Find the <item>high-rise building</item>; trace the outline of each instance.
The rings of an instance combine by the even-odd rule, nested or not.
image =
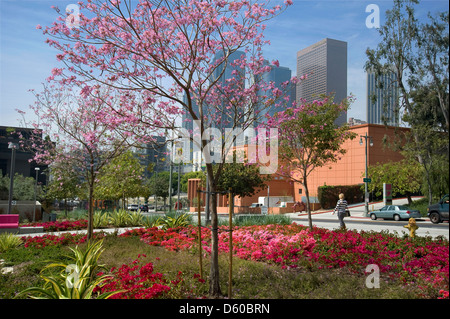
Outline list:
[[[208,101],[204,100],[202,105],[203,115],[203,119],[209,122],[206,126],[217,128],[221,130],[233,126],[232,119],[234,119],[234,109],[226,107],[227,100],[232,98],[222,91],[222,88],[229,85],[233,86],[235,85],[244,88],[245,75],[241,73],[241,69],[233,64],[234,61],[241,58],[246,53],[241,51],[237,51],[230,54],[226,60],[222,61],[224,56],[224,52],[220,51],[214,55],[213,63],[217,63],[221,62],[215,69],[210,80],[211,82],[216,81],[216,85],[214,89],[221,100],[222,105],[207,105]],[[190,151],[188,163],[183,163],[183,173],[200,170],[199,161],[193,157],[198,156],[200,149],[196,143],[189,141],[189,147]],[[191,114],[186,112],[182,117],[182,127],[187,130],[191,136],[198,134],[198,129],[194,123]],[[193,112],[199,115],[199,107],[194,98],[192,98],[192,106]],[[184,103],[189,103],[185,94],[183,98]],[[229,82],[230,78],[238,80]]]
[[[144,177],[149,178],[155,173],[167,171],[169,167],[168,154],[166,139],[164,136],[156,136],[156,135],[151,137],[155,140],[153,142],[142,146],[136,153],[140,161],[141,165],[145,167],[144,173]],[[149,166],[151,164],[152,168],[151,170]]]
[[[240,63],[235,63],[247,55],[242,51],[236,51],[228,55],[228,59],[224,59],[224,51],[219,51],[214,55],[213,63],[225,60],[216,67],[213,73],[212,81],[216,81],[216,85],[215,90],[221,100],[222,106],[214,108],[207,108],[213,111],[211,122],[212,126],[216,127],[220,129],[229,128],[239,124],[234,122],[237,119],[242,119],[243,109],[239,107],[230,106],[229,103],[235,96],[229,94],[234,90],[244,90],[245,86],[245,70],[239,67]],[[220,110],[221,114],[217,114]],[[240,114],[236,114],[237,111]]]
[[[399,99],[398,87],[395,73],[391,72],[388,72],[378,75],[371,71],[367,71],[367,105],[366,103],[367,110],[367,122],[370,124],[380,124],[392,126],[399,126],[398,105],[398,97]]]
[[[199,147],[191,140],[190,140],[188,145],[184,145],[185,149],[189,148],[188,161],[185,163],[183,163],[183,173],[191,172],[191,171],[195,170],[193,166],[193,156],[194,152],[198,151]],[[188,131],[189,135],[193,137],[194,131],[194,124],[192,116],[186,111],[182,116],[182,121],[181,126]],[[192,107],[194,113],[199,114],[198,106],[194,99],[192,99]],[[188,102],[186,94],[183,97],[183,101],[186,105]]]
[[[296,92],[296,87],[289,87],[283,88],[282,85],[283,82],[290,81],[292,77],[292,71],[287,67],[280,66],[270,65],[270,71],[266,72],[261,75],[261,81],[266,84],[273,83],[275,88],[277,88],[284,92],[282,93],[289,96],[289,103],[282,103],[277,107],[277,101],[272,105],[268,107],[262,107],[259,105],[255,108],[258,112],[254,125],[255,127],[259,124],[265,120],[265,116],[268,115],[272,117],[276,113],[283,110],[295,100]],[[260,93],[261,95],[266,95],[269,100],[272,96],[271,92],[265,92],[265,91]],[[265,65],[269,65],[269,63],[266,59],[264,62]]]
[[[29,141],[31,136],[37,133],[39,138],[42,138],[42,131],[40,130],[36,133],[34,128],[25,128],[0,126],[0,176],[10,175],[11,171],[11,166],[14,166],[14,174],[17,173],[26,177],[36,177],[36,168],[39,168],[38,178],[38,182],[44,185],[47,183],[47,165],[39,165],[33,160],[35,151],[27,147],[24,148],[18,147],[15,152],[15,160],[13,165],[12,161],[12,149],[9,148],[10,143],[20,145],[21,138]]]
[[[299,104],[303,100],[309,103],[315,100],[319,100],[321,94],[329,95],[334,93],[334,99],[335,103],[340,103],[343,99],[347,98],[347,42],[326,38],[314,44],[297,52],[297,76],[307,75],[307,78],[297,85],[296,99]],[[338,126],[347,122],[347,116],[344,111],[335,122]]]

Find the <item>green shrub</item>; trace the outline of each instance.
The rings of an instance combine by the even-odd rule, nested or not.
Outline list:
[[[160,216],[158,215],[146,215],[148,216],[143,216],[142,221],[142,226],[146,227],[147,228],[151,228],[159,225],[160,220]]]
[[[22,244],[22,241],[20,237],[18,237],[11,233],[4,233],[0,234],[0,253],[2,253],[15,248]]]
[[[93,224],[94,228],[98,228],[107,227],[109,223],[109,214],[101,211],[95,211],[93,217]]]
[[[144,217],[140,211],[133,211],[129,213],[127,223],[128,226],[142,226],[144,218]]]
[[[115,211],[109,213],[109,223],[114,226],[117,227],[121,227],[128,226],[129,215],[128,211],[123,209],[118,209],[120,210],[113,210]]]
[[[424,198],[417,200],[413,200],[411,205],[405,205],[412,209],[416,209],[419,210],[422,216],[427,216],[428,210],[427,212],[428,205],[428,198],[424,197]]]
[[[242,226],[261,225],[278,224],[283,225],[287,225],[292,223],[291,217],[284,215],[238,215],[234,217],[233,224],[236,226]]]
[[[30,287],[20,292],[16,297],[26,295],[34,299],[91,299],[94,288],[104,283],[110,276],[106,275],[96,276],[103,267],[98,264],[98,260],[103,250],[102,246],[103,240],[100,241],[89,243],[84,251],[80,250],[78,246],[73,249],[71,248],[74,256],[70,258],[72,263],[68,264],[59,262],[51,263],[42,269],[40,276],[45,282],[43,287]],[[96,297],[99,299],[105,299],[121,291],[115,291],[102,294]],[[60,269],[60,272],[55,275],[51,271],[48,275],[43,273],[55,269]]]
[[[339,194],[342,193],[344,194],[345,198],[349,204],[360,203],[364,201],[364,195],[360,185],[345,185],[331,186],[326,185],[318,187],[318,199],[323,209],[330,209],[335,207],[337,202],[339,198]]]
[[[164,229],[187,226],[187,225],[191,224],[191,217],[189,214],[185,213],[167,213],[164,217],[160,219],[157,226],[161,226],[163,230]]]

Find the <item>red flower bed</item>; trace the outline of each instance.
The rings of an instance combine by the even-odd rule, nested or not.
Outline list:
[[[361,233],[349,231],[344,232],[332,231],[320,228],[316,228],[312,231],[303,226],[294,224],[290,225],[249,226],[235,228],[233,232],[233,252],[236,257],[279,264],[284,268],[296,268],[305,264],[314,265],[320,268],[333,268],[346,267],[357,273],[364,274],[367,266],[373,264],[377,265],[382,273],[390,277],[402,280],[407,284],[413,283],[423,288],[426,297],[426,290],[439,291],[439,295],[444,298],[448,296],[449,284],[449,250],[448,241],[440,242],[417,238],[413,239],[403,239],[395,236],[382,233]],[[164,231],[156,228],[135,230],[124,234],[122,236],[138,235],[146,243],[165,247],[170,250],[190,249],[198,245],[198,228],[193,226],[171,229]],[[222,226],[219,235],[219,251],[228,252],[229,232]],[[210,230],[202,227],[202,249],[206,252],[210,252]]]
[[[167,298],[175,297],[184,298],[188,298],[197,297],[195,292],[183,286],[183,273],[179,272],[174,280],[169,280],[161,273],[154,273],[153,263],[141,264],[140,258],[146,255],[139,255],[137,259],[133,261],[130,265],[126,264],[122,265],[119,269],[111,268],[112,278],[107,281],[102,287],[96,287],[94,292],[103,293],[113,291],[122,291],[114,295],[109,299],[144,299]],[[204,280],[198,279],[199,275],[195,274],[194,279],[204,285]]]
[[[100,288],[95,289],[101,293],[112,291],[124,291],[114,295],[109,299],[149,299],[163,297],[172,289],[166,285],[166,281],[161,273],[153,273],[153,263],[148,263],[141,266],[139,264],[139,257],[129,265],[125,264],[118,269],[110,269],[113,274],[113,278],[109,280]]]
[[[30,227],[35,226],[42,226],[44,230],[44,231],[53,232],[60,231],[79,230],[86,229],[89,221],[80,219],[80,220],[71,221],[63,220],[65,221],[45,222],[35,222],[27,224],[23,224],[22,226],[26,226]]]
[[[424,297],[435,296],[442,298],[449,298],[449,246],[447,240],[435,241],[424,238],[405,239],[383,233],[346,231],[344,232],[315,228],[311,231],[306,227],[295,224],[289,225],[276,225],[237,227],[233,229],[233,252],[236,257],[240,258],[273,263],[285,268],[307,267],[330,268],[345,267],[361,275],[366,275],[365,270],[368,265],[377,265],[381,273],[388,277],[401,280],[407,284],[413,284],[424,289]],[[131,230],[119,236],[137,236],[148,245],[161,246],[172,251],[198,249],[198,227],[190,226],[163,230],[156,228]],[[152,273],[152,265],[144,265],[140,269],[125,265],[116,272],[116,287],[125,287],[121,281],[126,278],[134,280],[134,287],[140,286],[143,291],[122,295],[125,297],[136,298],[144,296],[158,297],[172,292],[163,286],[171,287],[161,276]],[[76,244],[86,241],[86,235],[77,235],[65,234],[60,236],[48,235],[37,237],[23,237],[26,247],[40,248],[50,245]],[[229,232],[226,227],[219,227],[219,251],[228,253],[229,245]],[[202,248],[205,253],[210,253],[211,231],[207,228],[202,228]],[[145,277],[145,283],[138,281]],[[97,234],[94,236],[104,236],[104,234]]]
[[[87,238],[87,235],[79,234],[75,234],[66,233],[58,235],[46,234],[42,236],[23,236],[22,238],[25,247],[31,247],[40,249],[49,246],[54,246],[67,245],[74,244],[74,245],[86,242]],[[94,233],[94,239],[100,239],[106,235],[102,233]]]

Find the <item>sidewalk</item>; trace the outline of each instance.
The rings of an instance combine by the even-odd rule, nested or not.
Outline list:
[[[58,231],[50,232],[52,231],[38,232],[25,233],[20,234],[16,234],[16,236],[23,237],[38,237],[46,235],[59,235],[64,233],[77,234],[87,234],[87,229],[82,229],[84,230],[74,230]],[[98,232],[113,233],[117,232],[117,234],[121,234],[129,230],[135,229],[138,228],[143,228],[141,227],[124,227],[120,228],[108,228],[94,229],[93,232]]]
[[[365,217],[365,207],[364,203],[359,203],[357,204],[353,204],[349,205],[350,217],[345,217],[347,218],[370,219],[370,217]],[[323,219],[336,218],[336,215],[333,215],[333,209],[323,210],[325,209],[321,209],[316,211],[311,212],[311,215],[316,219]],[[385,206],[383,200],[378,202],[373,202],[369,203],[369,212],[374,211],[372,210],[377,210]],[[393,205],[404,205],[408,203],[407,198],[393,199]],[[301,213],[297,212],[293,213],[284,214],[293,217],[298,217],[309,216],[305,211]],[[411,197],[413,201],[423,198],[422,196]],[[424,219],[430,219],[427,217],[421,217]]]

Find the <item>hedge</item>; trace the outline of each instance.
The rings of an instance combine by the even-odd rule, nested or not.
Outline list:
[[[330,186],[326,185],[318,187],[318,199],[323,209],[331,209],[335,207],[340,193],[343,193],[348,204],[360,203],[364,201],[364,194],[362,188],[360,184],[356,185],[344,185]]]

